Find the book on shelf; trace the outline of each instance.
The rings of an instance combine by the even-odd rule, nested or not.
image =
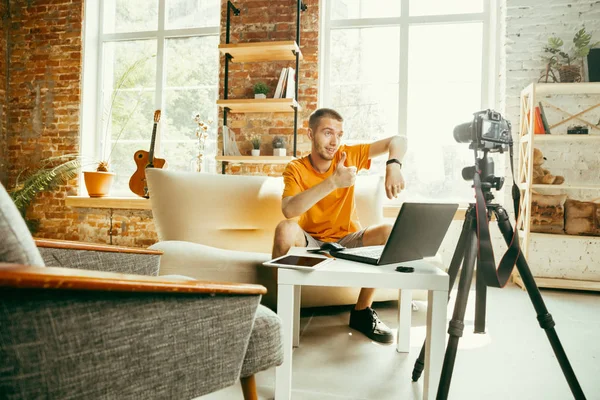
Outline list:
[[[288,67],[286,86],[286,89],[285,98],[290,98],[294,99],[295,97],[295,92],[296,76],[294,68],[290,67]]]
[[[542,120],[541,114],[540,107],[536,106],[534,112],[534,134],[546,134]]]
[[[296,76],[294,68],[288,67],[281,70],[280,76],[273,98],[295,98],[295,94]]]
[[[287,72],[287,68],[283,67],[285,68],[282,68],[277,86],[273,97],[276,98],[281,98],[282,96],[282,92],[285,86],[284,85],[285,79]]]
[[[542,122],[545,133],[546,134],[551,134],[550,128],[547,120],[545,112],[543,107],[542,102],[539,102],[539,106],[541,117]]]

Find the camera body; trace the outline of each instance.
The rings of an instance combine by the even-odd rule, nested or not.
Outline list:
[[[511,129],[511,125],[509,121],[503,118],[501,114],[495,111],[489,109],[473,113],[474,117],[472,121],[461,124],[455,127],[453,134],[456,141],[460,143],[470,143],[470,149],[483,150],[490,152],[504,152],[512,142]]]

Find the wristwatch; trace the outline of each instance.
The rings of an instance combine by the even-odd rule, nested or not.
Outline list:
[[[400,162],[401,161],[395,158],[393,158],[386,161],[386,166],[390,164],[395,163],[399,164],[400,168],[402,167],[402,163]]]

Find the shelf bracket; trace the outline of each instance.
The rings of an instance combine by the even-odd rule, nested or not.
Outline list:
[[[234,16],[239,16],[240,14],[240,10],[234,6],[232,2],[228,1],[227,11],[226,28],[226,44],[229,44],[230,40],[230,20],[231,15],[230,13],[232,9],[234,13]]]

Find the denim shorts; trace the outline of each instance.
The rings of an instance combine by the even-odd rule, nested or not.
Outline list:
[[[336,242],[347,248],[362,247],[363,245],[363,236],[366,229],[362,229],[362,230],[348,234]],[[308,233],[305,231],[303,231],[307,242],[307,247],[313,247],[320,248],[324,241],[321,241],[314,238]]]

